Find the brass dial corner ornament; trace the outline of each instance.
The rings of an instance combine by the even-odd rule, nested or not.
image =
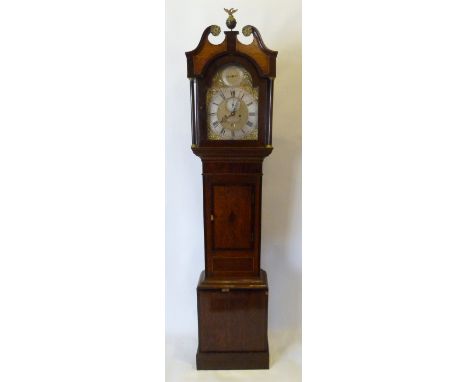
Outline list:
[[[228,28],[232,30],[237,24],[237,22],[233,15],[238,9],[231,8],[229,9],[224,8],[224,11],[228,13],[228,18],[226,21],[226,25]]]

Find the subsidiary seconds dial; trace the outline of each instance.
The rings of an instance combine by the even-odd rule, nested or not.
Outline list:
[[[231,140],[240,140],[245,139],[250,136],[258,130],[257,122],[258,104],[255,98],[249,92],[242,88],[238,87],[225,87],[217,90],[213,95],[208,105],[207,116],[208,126],[214,139]]]

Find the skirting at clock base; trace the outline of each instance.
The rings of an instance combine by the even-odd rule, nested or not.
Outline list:
[[[260,352],[200,352],[198,349],[196,357],[197,370],[237,370],[260,369],[269,369],[269,352],[268,350]]]
[[[258,279],[220,280],[205,279],[205,275],[202,271],[197,289],[198,315],[199,343],[197,354],[197,369],[227,370],[232,369],[269,369],[269,357],[267,331],[268,301],[268,286],[266,272],[262,270]]]

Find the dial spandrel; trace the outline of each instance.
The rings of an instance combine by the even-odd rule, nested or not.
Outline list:
[[[233,65],[229,65],[220,69],[213,78],[212,82],[212,86],[207,93],[207,116],[208,140],[258,140],[258,88],[253,88],[250,74],[241,66]]]

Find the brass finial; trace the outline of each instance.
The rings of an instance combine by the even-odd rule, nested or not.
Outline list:
[[[237,24],[236,20],[233,16],[234,13],[237,12],[238,9],[231,8],[229,9],[224,8],[224,12],[225,10],[227,12],[229,16],[226,21],[226,24],[228,28],[232,30],[236,25]]]
[[[217,25],[211,25],[210,30],[211,34],[214,36],[218,36],[220,34],[221,30],[219,26]]]
[[[242,30],[243,35],[246,36],[246,37],[251,35],[253,31],[252,27],[251,25],[247,25],[243,27]]]

